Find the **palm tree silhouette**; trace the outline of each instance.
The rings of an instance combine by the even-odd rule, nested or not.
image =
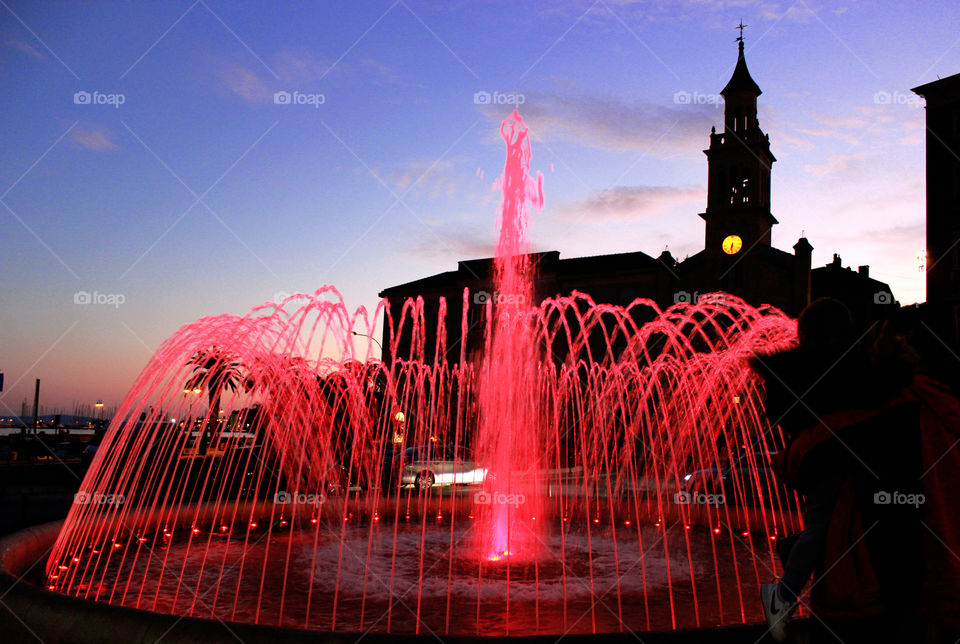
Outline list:
[[[206,389],[209,406],[208,416],[199,445],[198,455],[204,456],[218,423],[221,396],[226,389],[234,393],[239,387],[247,388],[247,382],[243,375],[243,366],[233,356],[216,346],[196,352],[186,363],[194,368],[185,386],[185,390]]]

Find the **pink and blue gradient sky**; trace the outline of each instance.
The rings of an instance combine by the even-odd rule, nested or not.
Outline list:
[[[185,322],[220,312],[242,313],[281,292],[312,291],[326,282],[338,285],[350,306],[374,307],[379,289],[454,267],[457,260],[493,254],[497,201],[490,184],[504,165],[497,125],[513,106],[477,104],[476,92],[520,93],[533,144],[532,169],[545,173],[546,208],[532,219],[534,247],[570,256],[640,250],[656,256],[666,247],[681,258],[702,248],[707,166],[703,153],[711,126],[723,123],[716,99],[736,63],[735,25],[743,18],[749,70],[763,90],[758,114],[778,159],[773,170],[774,245],[788,249],[804,231],[814,246],[814,264],[823,265],[838,251],[848,265],[868,264],[904,304],[924,300],[924,279],[916,260],[924,245],[924,109],[908,88],[960,71],[960,6],[949,3],[698,0],[643,2],[612,0],[529,3],[428,1],[295,3],[188,0],[160,3],[56,3],[3,1],[0,14],[0,260],[0,369],[7,374],[0,415],[17,413],[37,377],[43,380],[42,404],[72,409],[73,401],[117,404],[154,349]],[[120,306],[74,304],[79,291],[123,296]],[[323,97],[303,104],[275,104],[277,91]],[[90,103],[75,103],[76,92],[89,92]]]

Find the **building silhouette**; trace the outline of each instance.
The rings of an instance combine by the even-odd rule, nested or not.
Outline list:
[[[960,74],[956,74],[915,88],[914,92],[926,99],[926,246],[927,258],[926,271],[927,309],[925,317],[944,341],[957,346],[960,339]]]
[[[829,265],[811,270],[812,244],[802,236],[788,252],[772,246],[771,231],[777,220],[771,212],[771,168],[776,159],[770,149],[769,135],[762,131],[757,116],[757,102],[761,90],[748,71],[742,38],[738,38],[738,59],[732,76],[721,92],[725,102],[723,131],[711,128],[708,149],[704,150],[708,164],[707,208],[700,215],[704,224],[704,249],[680,262],[666,250],[656,258],[639,251],[577,258],[561,259],[559,250],[530,254],[537,273],[534,284],[535,304],[547,297],[569,295],[575,290],[590,295],[595,302],[627,306],[637,298],[650,298],[662,309],[681,301],[692,302],[705,293],[724,291],[738,296],[754,306],[773,305],[795,318],[811,300],[827,294],[846,303],[861,327],[887,314],[895,301],[888,285],[869,277],[869,268],[863,265],[856,271],[841,266],[839,254]],[[492,292],[493,258],[459,261],[457,269],[385,289],[378,295],[388,300],[394,324],[385,323],[383,337],[384,362],[391,362],[393,342],[397,343],[397,357],[405,358],[417,353],[430,363],[436,356],[454,364],[482,348],[484,325],[479,323],[486,298],[498,296]],[[417,297],[422,298],[424,329],[415,329],[409,324],[394,330],[405,306],[414,306]],[[442,316],[448,342],[438,350],[437,322]],[[423,333],[425,345],[416,348],[414,339]],[[462,327],[468,329],[463,347],[459,341]]]

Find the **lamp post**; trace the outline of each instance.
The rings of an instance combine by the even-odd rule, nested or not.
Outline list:
[[[97,420],[102,420],[102,409],[104,405],[103,401],[101,400],[97,400],[95,404],[96,410],[97,408],[97,412],[96,416]]]
[[[376,343],[381,353],[381,359],[383,355],[383,348],[380,342],[375,338],[373,336],[355,331],[351,331],[351,335],[361,337],[365,337]]]
[[[397,409],[396,410],[392,417],[394,428],[394,434],[391,441],[395,444],[403,444],[405,436],[404,430],[405,416],[401,410]]]
[[[194,388],[184,388],[183,391],[184,395],[189,401],[189,407],[187,413],[187,417],[184,423],[184,427],[188,433],[192,432],[192,410],[194,403],[202,390],[199,386]]]

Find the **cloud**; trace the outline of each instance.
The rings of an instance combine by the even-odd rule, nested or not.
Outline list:
[[[877,243],[897,246],[903,244],[904,240],[911,240],[924,239],[926,231],[926,222],[922,217],[919,221],[907,224],[899,223],[883,228],[878,228],[868,231],[858,231],[854,233],[836,235],[832,238],[846,244],[867,240]],[[916,204],[908,203],[907,206]]]
[[[400,195],[409,190],[412,194],[421,195],[426,195],[432,198],[457,196],[459,184],[454,169],[454,164],[448,160],[430,161],[416,160],[387,171],[383,177],[384,182],[394,186]],[[377,172],[378,176],[382,173]]]
[[[778,146],[785,144],[788,146],[792,146],[800,150],[807,151],[815,149],[815,147],[808,138],[794,136],[784,131],[778,131],[770,137],[775,140]]]
[[[804,23],[808,22],[816,17],[816,11],[802,2],[798,3],[791,3],[785,10],[781,5],[773,4],[763,4],[761,9],[763,17],[768,20],[777,21],[784,19],[791,22]]]
[[[845,142],[851,146],[856,146],[860,144],[860,140],[856,137],[841,131],[822,128],[797,128],[797,131],[815,137],[837,139]]]
[[[43,59],[44,55],[32,45],[22,40],[9,40],[4,43],[7,46],[36,59]]]
[[[332,69],[332,63],[324,57],[305,50],[292,51],[287,49],[277,55],[273,68],[279,77],[279,81],[283,83],[316,84]]]
[[[107,130],[99,126],[79,124],[70,131],[70,140],[77,145],[88,150],[97,151],[114,150],[119,148],[113,141]]]
[[[331,68],[330,63],[323,58],[308,52],[282,51],[269,62],[270,70],[261,65],[247,63],[222,62],[217,65],[215,73],[220,85],[249,103],[257,103],[272,102],[274,92],[280,90],[290,91],[297,90],[304,91],[317,87],[320,81]],[[270,69],[276,74],[276,78],[271,74]]]
[[[861,162],[866,156],[862,153],[854,154],[833,154],[829,155],[824,163],[819,165],[808,164],[804,165],[804,171],[820,177],[842,173],[847,173],[856,174],[861,168]]]
[[[496,246],[495,235],[489,230],[481,230],[477,228],[440,233],[438,238],[425,238],[420,251],[429,254],[431,251],[442,256],[451,255],[459,260],[464,259],[494,257]]]
[[[396,67],[385,64],[373,58],[366,58],[360,61],[360,65],[374,77],[380,81],[387,84],[398,85],[405,84],[406,81],[404,77]]]
[[[559,208],[559,215],[564,218],[585,221],[602,221],[634,218],[651,214],[661,213],[672,205],[682,202],[699,201],[705,202],[706,194],[704,189],[696,187],[654,186],[621,186],[604,190],[584,199],[569,203]]]
[[[635,152],[640,151],[659,156],[673,155],[677,149],[695,149],[708,143],[707,135],[712,124],[723,124],[723,112],[716,105],[698,104],[660,105],[645,101],[630,101],[618,98],[547,94],[526,94],[526,103],[522,107],[524,118],[535,138],[550,141],[565,141],[615,152]],[[502,119],[502,105],[483,108],[486,115],[497,120]]]
[[[914,135],[923,129],[923,111],[900,105],[882,105],[860,105],[842,114],[830,114],[815,110],[806,110],[808,115],[815,125],[804,127],[795,126],[795,131],[819,138],[834,139],[845,142],[851,146],[859,146],[864,138],[875,141],[877,136],[884,140],[889,140],[898,135],[896,128],[904,130],[900,136],[908,137],[912,143],[915,139]],[[875,135],[875,137],[865,137],[865,135]]]
[[[422,229],[417,233],[418,241],[410,248],[404,249],[403,256],[410,257],[428,258],[437,268],[461,260],[494,257],[496,245],[496,231],[490,225],[482,226],[474,220],[470,220],[465,216],[460,216],[457,222],[448,221],[429,226],[432,233]],[[453,266],[441,270],[453,270]]]
[[[225,88],[249,102],[256,103],[266,102],[272,99],[272,93],[258,74],[249,68],[237,65],[228,65],[219,70],[218,75],[220,82]]]

